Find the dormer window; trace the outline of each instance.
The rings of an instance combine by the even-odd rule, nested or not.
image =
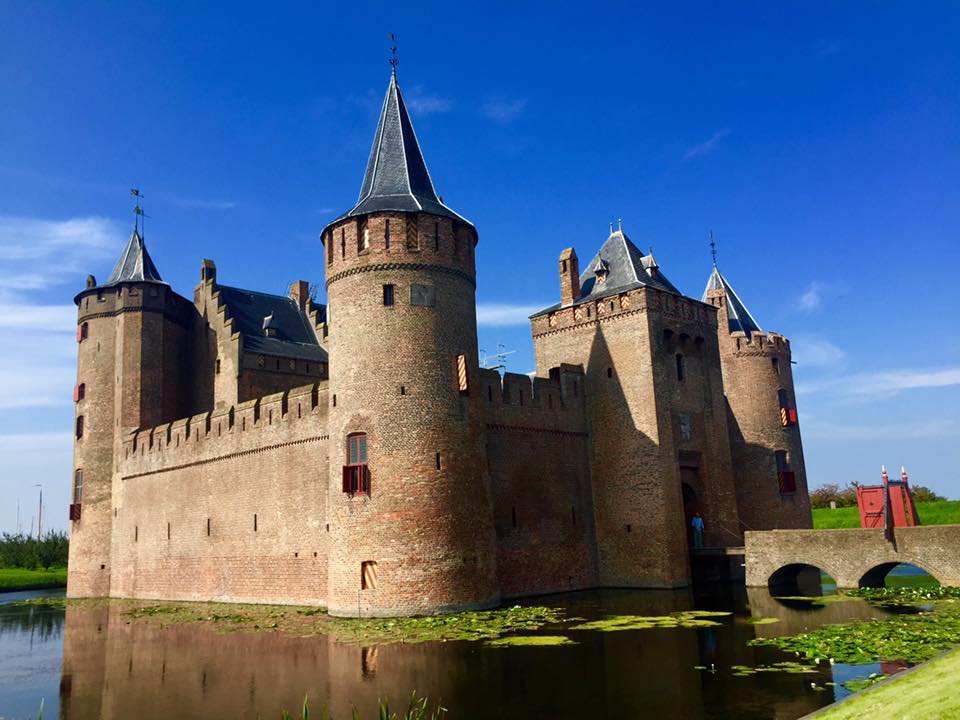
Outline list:
[[[600,258],[594,271],[597,284],[603,284],[607,279],[609,272],[609,264],[604,260]]]
[[[263,323],[263,329],[265,337],[277,337],[277,326],[278,324],[275,319],[273,313],[271,313],[264,318]]]

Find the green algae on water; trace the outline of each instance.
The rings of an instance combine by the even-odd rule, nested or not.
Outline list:
[[[486,641],[486,645],[493,647],[524,646],[551,646],[572,645],[579,644],[565,636],[534,635],[532,636],[510,636]]]
[[[663,616],[618,615],[572,626],[571,630],[607,632],[667,628],[690,628],[718,626],[722,624],[705,618],[710,617],[728,616],[733,613],[720,611],[685,611]]]
[[[772,624],[780,622],[780,618],[770,617],[747,617],[749,618],[744,618],[744,622],[748,624],[755,625],[763,625]]]

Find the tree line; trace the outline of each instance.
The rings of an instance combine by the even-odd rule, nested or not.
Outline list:
[[[48,532],[38,539],[21,533],[16,534],[4,533],[0,536],[0,568],[48,569],[52,567],[67,567],[69,541],[66,532],[53,530]]]
[[[861,484],[857,482],[852,482],[842,488],[837,484],[827,484],[813,490],[809,494],[812,508],[829,508],[832,502],[836,502],[836,508],[857,506],[857,489]],[[914,503],[941,501],[947,499],[924,486],[920,485],[910,487]]]

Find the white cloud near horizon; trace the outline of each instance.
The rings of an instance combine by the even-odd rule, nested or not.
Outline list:
[[[908,390],[940,388],[956,386],[960,386],[960,366],[936,369],[902,369],[863,373],[819,379],[796,384],[796,392],[800,395],[828,394],[833,397],[852,399],[869,399],[889,397]]]
[[[802,430],[804,438],[823,440],[882,440],[925,439],[949,437],[960,437],[960,423],[953,419],[869,424],[850,424],[809,420],[803,423]]]
[[[712,152],[724,138],[731,134],[731,129],[723,129],[716,132],[707,140],[689,148],[684,155],[684,159],[688,160],[694,157]]]
[[[481,326],[520,326],[529,324],[529,316],[547,307],[548,303],[540,305],[518,305],[498,303],[477,303],[477,323]]]
[[[526,98],[516,98],[514,99],[492,99],[485,102],[482,106],[483,114],[488,118],[496,122],[504,124],[511,122],[521,116],[527,107],[528,101]]]

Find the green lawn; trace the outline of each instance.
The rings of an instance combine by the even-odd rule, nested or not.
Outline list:
[[[948,655],[928,662],[902,677],[897,677],[884,684],[862,693],[816,716],[818,720],[850,720],[874,717],[935,720],[960,717],[960,693],[956,692],[957,677],[960,673],[960,651],[954,651]]]
[[[66,586],[67,576],[67,568],[53,568],[49,570],[29,570],[18,568],[0,568],[0,592],[61,587]]]
[[[940,501],[915,504],[921,524],[926,525],[960,524],[960,501]],[[843,528],[860,528],[859,510],[856,506],[834,509],[826,508],[813,509],[813,520],[814,528],[820,529]]]

